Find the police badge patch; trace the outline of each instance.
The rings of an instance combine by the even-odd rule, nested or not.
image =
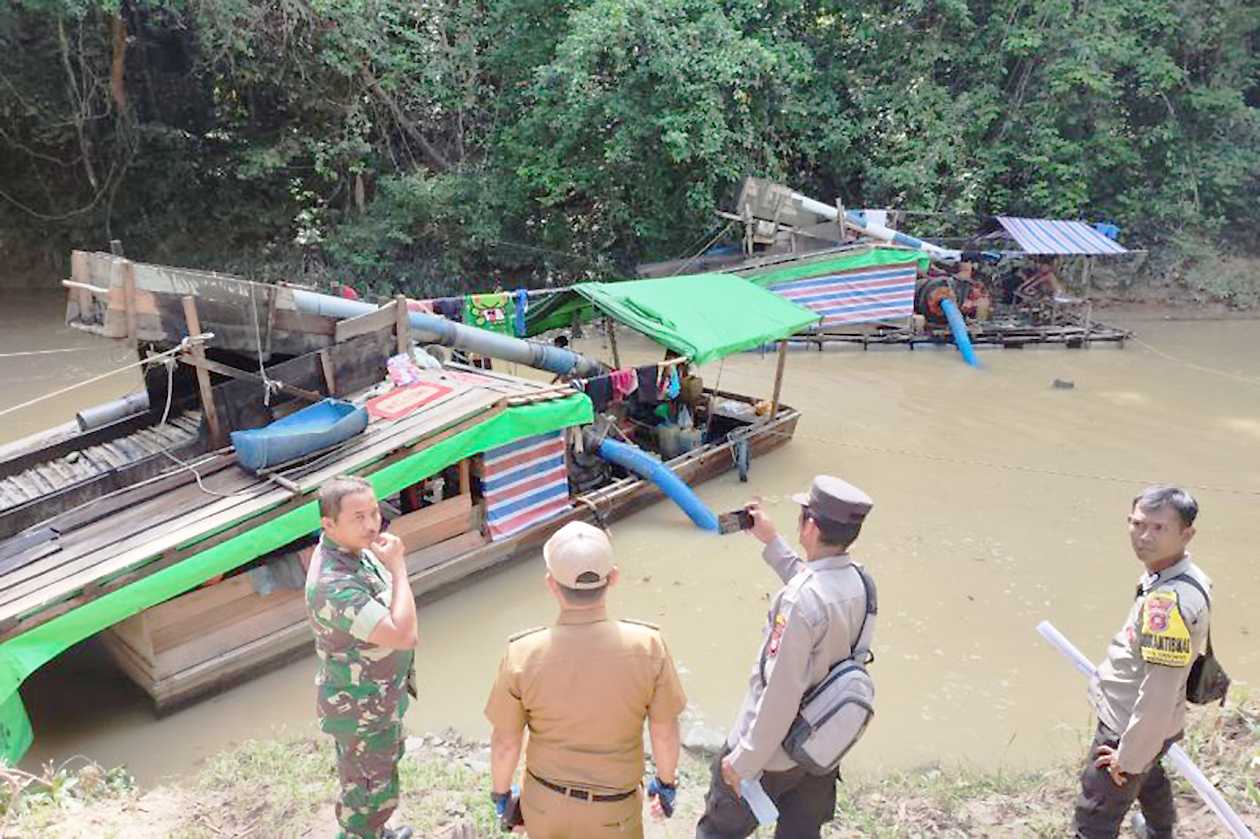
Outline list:
[[[1154,591],[1147,596],[1142,608],[1140,647],[1142,659],[1149,663],[1173,667],[1185,667],[1192,663],[1193,657],[1190,635],[1179,608],[1178,596],[1176,591]]]
[[[767,657],[774,657],[777,653],[779,649],[782,637],[785,631],[787,623],[786,619],[782,614],[778,614],[775,618],[771,631],[767,652]]]

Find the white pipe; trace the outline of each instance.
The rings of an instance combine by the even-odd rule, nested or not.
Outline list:
[[[949,262],[958,262],[961,257],[961,251],[948,249],[916,238],[868,220],[853,211],[845,211],[845,224],[859,230],[871,237],[923,251],[938,261]],[[791,200],[804,210],[834,221],[838,218],[839,212],[836,207],[825,204],[793,191],[790,195]]]
[[[1255,839],[1254,835],[1211,782],[1193,762],[1179,744],[1174,743],[1167,753],[1175,769],[1187,779],[1203,799],[1237,839]],[[1048,621],[1042,621],[1036,628],[1038,632],[1067,658],[1078,671],[1091,679],[1097,669],[1079,650]]]

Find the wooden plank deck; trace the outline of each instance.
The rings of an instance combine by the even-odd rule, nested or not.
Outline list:
[[[219,472],[212,481],[202,481],[216,493],[231,494],[228,498],[206,496],[196,484],[187,484],[139,503],[125,511],[61,535],[61,550],[0,578],[0,626],[5,628],[2,638],[36,625],[37,612],[153,561],[164,554],[175,554],[192,540],[229,528],[238,522],[278,511],[294,494],[232,466]],[[444,381],[457,387],[449,396],[409,416],[393,421],[377,422],[348,445],[319,460],[295,478],[303,496],[312,492],[327,478],[347,471],[362,471],[394,453],[442,434],[452,427],[488,412],[505,397],[500,387],[490,389]],[[535,383],[515,379],[515,392],[526,395],[539,389]]]

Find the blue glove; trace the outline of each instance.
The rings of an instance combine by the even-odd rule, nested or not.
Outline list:
[[[666,817],[672,817],[674,810],[677,791],[677,784],[667,784],[661,780],[659,776],[655,776],[650,783],[647,790],[648,797],[658,797],[663,812]]]
[[[510,799],[510,793],[498,793],[492,792],[490,797],[495,808],[496,814],[500,819],[504,816],[508,804]]]

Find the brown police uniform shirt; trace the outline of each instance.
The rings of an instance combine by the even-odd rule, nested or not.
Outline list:
[[[760,654],[751,672],[743,704],[727,742],[733,767],[740,778],[753,778],[763,771],[785,771],[798,766],[780,746],[797,714],[804,693],[822,681],[831,667],[851,654],[866,619],[866,590],[849,554],[833,555],[805,563],[780,536],[765,546],[762,557],[786,585],[773,597],[763,632]],[[867,635],[873,637],[873,615]]]
[[[1187,556],[1158,574],[1143,574],[1139,581],[1137,596],[1122,627],[1108,646],[1107,655],[1090,682],[1090,698],[1100,721],[1119,735],[1118,761],[1121,771],[1135,775],[1146,771],[1158,755],[1165,741],[1180,734],[1184,727],[1187,679],[1193,662],[1205,652],[1210,616],[1209,604],[1195,586],[1176,577],[1190,575],[1209,593],[1213,590],[1211,579]]]
[[[562,610],[556,625],[519,634],[510,640],[484,712],[496,730],[519,731],[527,726],[526,768],[536,776],[554,783],[606,792],[628,791],[640,784],[643,773],[643,720],[665,722],[677,718],[687,703],[670,653],[657,627],[628,620],[608,620],[604,607],[586,610]]]

